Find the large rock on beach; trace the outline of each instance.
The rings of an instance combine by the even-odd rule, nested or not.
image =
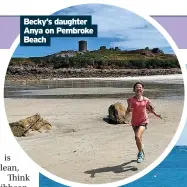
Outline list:
[[[41,117],[39,114],[35,114],[35,115],[28,117],[24,119],[20,120],[16,122],[9,123],[11,129],[14,136],[20,137],[23,136],[27,136],[29,131],[36,131],[41,132],[45,131],[50,130],[52,129],[52,125],[47,122],[47,121],[42,118]]]
[[[109,109],[108,107],[109,119],[109,123],[116,124],[124,124],[129,122],[128,117],[126,114],[126,109],[121,103],[117,102],[117,103],[110,105]]]

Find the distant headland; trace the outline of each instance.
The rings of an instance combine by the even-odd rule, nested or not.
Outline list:
[[[57,53],[51,55],[40,57],[32,57],[24,58],[20,57],[11,59],[7,71],[6,78],[7,80],[28,79],[49,79],[53,78],[92,77],[120,77],[133,76],[158,75],[177,74],[181,74],[181,69],[176,55],[172,54],[165,54],[161,49],[157,48],[150,49],[147,46],[145,49],[127,50],[122,50],[118,47],[106,49],[108,48],[105,46],[100,46],[100,48],[96,50],[90,51],[88,49],[87,41],[81,40],[78,44],[78,50],[76,51],[71,50],[65,51],[61,51]]]

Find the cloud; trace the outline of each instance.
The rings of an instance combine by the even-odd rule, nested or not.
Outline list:
[[[110,46],[113,47],[117,46],[123,49],[134,48],[134,49],[139,48],[149,47],[151,48],[155,47],[164,48],[170,48],[170,46],[166,39],[162,35],[160,32],[147,21],[141,17],[131,12],[121,8],[113,6],[98,4],[88,4],[84,5],[75,6],[61,10],[55,13],[55,15],[92,15],[92,23],[98,25],[98,37],[103,38],[112,38],[117,40],[112,42],[111,41]]]
[[[161,36],[159,35],[161,34],[154,30],[156,29],[136,29],[136,32],[131,32],[128,36],[128,40],[123,40],[122,37],[120,41],[112,42],[111,45],[112,47],[117,46],[123,48],[143,48],[147,47],[152,48],[157,47],[164,48],[168,48],[169,46],[168,42]]]

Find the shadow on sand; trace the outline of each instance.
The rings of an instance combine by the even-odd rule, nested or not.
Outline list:
[[[111,121],[108,116],[106,117],[105,118],[104,116],[103,121],[109,124],[112,124]]]
[[[131,160],[131,161],[124,163],[123,164],[111,167],[107,167],[99,168],[90,170],[83,172],[86,174],[90,174],[90,177],[93,178],[94,178],[96,173],[110,172],[119,173],[130,171],[137,171],[138,169],[138,168],[133,166],[127,165],[132,163],[137,161],[135,160]]]
[[[103,121],[106,122],[107,124],[116,125],[120,125],[116,123],[115,123],[112,121],[111,120],[109,117],[109,116],[105,117],[104,116]]]

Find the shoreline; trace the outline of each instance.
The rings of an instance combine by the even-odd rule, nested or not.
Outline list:
[[[98,81],[103,80],[129,80],[127,81],[140,79],[144,80],[145,78],[146,82],[148,80],[162,80],[166,78],[171,79],[175,79],[176,81],[176,77],[178,79],[182,79],[183,75],[181,74],[169,74],[165,75],[149,75],[143,76],[145,75],[139,76],[135,76],[119,77],[90,77],[84,78],[78,77],[62,78],[63,79],[59,78],[55,78],[49,80],[54,80],[54,81],[57,80],[100,80]],[[43,80],[48,80],[50,79],[40,79]]]
[[[173,90],[170,98],[178,98],[183,95],[183,85],[184,83],[182,74],[177,74],[173,75],[158,75],[148,76],[126,77],[116,77],[94,78],[65,78],[61,79],[55,78],[51,79],[31,80],[15,80],[17,81],[7,80],[5,83],[5,87],[4,98],[17,98],[54,99],[80,99],[109,98],[118,98],[129,97],[131,93],[132,89],[131,87],[134,82],[143,82],[148,89],[146,89],[146,94],[151,98],[168,98],[168,92],[164,88],[164,84],[166,87],[170,84],[170,89]],[[150,88],[152,84],[154,84],[154,88]],[[156,88],[154,94],[151,92]],[[176,89],[181,91],[176,93]]]
[[[43,80],[48,79],[52,80],[57,79],[55,80],[62,79],[100,79],[109,78],[107,79],[119,78],[123,77],[125,79],[131,77],[155,76],[172,75],[176,75],[180,74],[182,75],[181,69],[179,68],[163,69],[84,69],[86,68],[78,69],[70,69],[66,68],[62,69],[54,70],[46,68],[21,69],[17,67],[10,67],[6,74],[5,81],[10,80],[14,81],[27,80]],[[13,68],[12,70],[10,69]]]
[[[153,81],[166,79],[170,80],[183,79],[183,74],[168,74],[164,75],[150,75],[134,76],[118,77],[77,77],[61,78],[44,78],[39,80],[43,81],[47,81],[52,80],[50,81],[71,80],[87,80],[102,81],[116,81],[125,80],[129,81],[133,80],[137,80],[139,79],[149,81],[149,80]],[[10,77],[9,77],[4,80],[6,81],[11,81]],[[36,79],[27,79],[30,80],[38,80]],[[23,80],[21,79],[16,79],[19,80]]]

